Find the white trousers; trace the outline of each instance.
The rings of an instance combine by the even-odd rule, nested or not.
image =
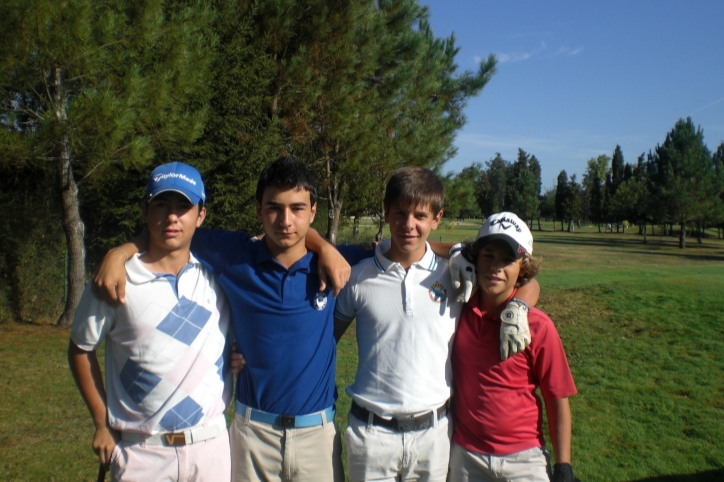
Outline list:
[[[215,438],[183,446],[150,445],[145,443],[131,443],[121,440],[111,454],[111,480],[115,482],[122,481],[185,482],[217,482],[230,480],[231,468],[229,438],[226,428]]]
[[[372,424],[371,420],[364,422],[350,414],[348,427],[344,437],[348,474],[350,482],[374,481],[399,481],[444,482],[447,478],[452,424],[449,420],[449,414],[434,422],[433,426],[427,429],[406,431],[402,432]]]

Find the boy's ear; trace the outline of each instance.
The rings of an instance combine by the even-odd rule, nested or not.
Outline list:
[[[432,225],[432,229],[437,229],[441,220],[442,220],[443,214],[443,210],[440,210],[437,214],[433,220]]]
[[[206,215],[206,209],[205,207],[201,207],[198,214],[197,218],[196,225],[197,228],[201,226],[201,225],[205,219]]]
[[[313,222],[316,214],[317,207],[317,203],[314,203],[311,207],[311,217],[310,224]]]
[[[261,204],[257,201],[255,201],[255,209],[257,216],[258,221],[261,222],[262,222],[261,208]]]

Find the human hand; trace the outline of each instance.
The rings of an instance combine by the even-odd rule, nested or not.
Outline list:
[[[93,440],[92,445],[94,453],[99,456],[100,463],[106,470],[108,469],[111,461],[112,452],[120,439],[120,433],[105,425],[96,429]]]
[[[528,320],[528,313],[529,309],[526,303],[519,299],[513,298],[501,313],[500,348],[501,360],[505,360],[509,357],[523,351],[531,342],[531,338]]]
[[[322,248],[319,253],[318,272],[320,279],[320,283],[319,292],[325,292],[327,288],[328,282],[331,282],[334,297],[336,298],[341,290],[346,284],[351,274],[351,267],[348,263],[335,247],[330,244]]]
[[[572,467],[569,463],[555,463],[554,466],[554,471],[550,482],[581,482],[576,476],[575,478]]]
[[[114,248],[108,251],[93,277],[93,281],[91,286],[94,296],[99,299],[106,302],[112,306],[125,303],[125,291],[126,279],[125,262],[129,259],[125,252],[118,248]]]
[[[242,353],[238,353],[236,343],[233,343],[232,348],[230,362],[230,373],[235,376],[242,371],[246,364],[246,360]]]
[[[463,290],[458,294],[457,301],[464,303],[468,301],[474,289],[476,282],[475,266],[463,256],[463,250],[464,248],[462,243],[457,243],[450,248],[449,267],[450,273],[454,288],[458,289],[463,285]]]

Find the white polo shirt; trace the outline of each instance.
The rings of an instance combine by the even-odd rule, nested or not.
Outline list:
[[[95,298],[88,284],[77,309],[71,329],[71,340],[84,351],[95,351],[106,339],[105,374],[109,423],[115,430],[150,434],[181,431],[219,420],[230,400],[232,383],[226,362],[229,352],[229,312],[226,297],[214,279],[193,256],[177,277],[172,275],[157,275],[149,271],[136,255],[126,263],[126,303],[115,308]]]
[[[432,410],[442,405],[451,396],[452,378],[450,356],[457,319],[463,304],[456,302],[446,259],[438,258],[427,244],[425,255],[407,271],[398,263],[391,261],[382,254],[378,245],[374,257],[363,261],[353,267],[350,280],[338,297],[335,317],[345,321],[357,320],[356,327],[359,361],[355,382],[345,390],[361,406],[383,417],[416,414]]]

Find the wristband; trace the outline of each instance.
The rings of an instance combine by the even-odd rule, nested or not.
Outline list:
[[[118,247],[114,247],[110,249],[119,251],[125,255],[127,262],[129,259],[129,257],[127,253],[122,249]]]
[[[528,304],[523,300],[519,298],[515,297],[510,300],[511,302],[514,301],[519,303],[525,306],[528,310],[530,309]]]
[[[451,257],[455,254],[463,250],[464,248],[464,244],[462,243],[456,243],[451,246],[448,253],[449,257]]]

